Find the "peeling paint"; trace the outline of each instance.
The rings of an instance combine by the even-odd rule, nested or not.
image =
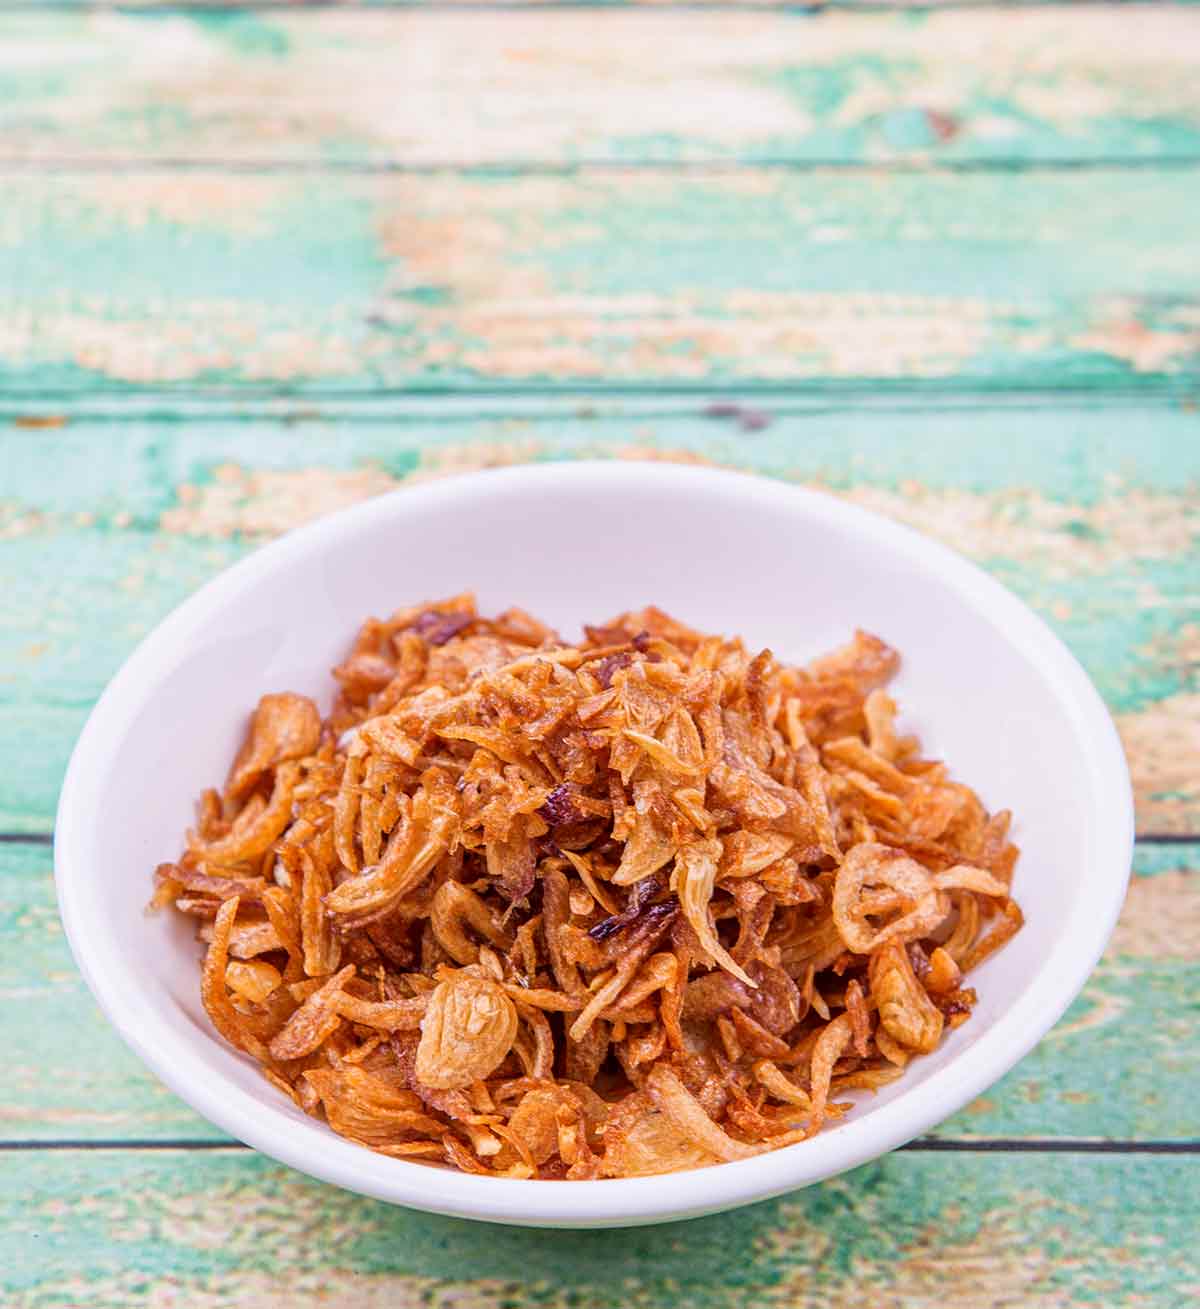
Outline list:
[[[1135,877],[1132,881],[1119,921],[1108,948],[1109,957],[1130,956],[1160,960],[1175,958],[1195,961],[1200,958],[1200,877],[1197,870],[1180,868],[1148,877]]]
[[[1200,147],[1195,11],[1165,5],[1142,10],[1114,41],[1112,9],[1042,6],[993,14],[728,13],[679,15],[552,13],[25,14],[0,18],[1,145],[14,160],[212,160],[217,167],[186,172],[9,176],[0,220],[1,382],[19,392],[211,385],[233,394],[567,382],[900,381],[1078,389],[1187,383],[1200,369],[1194,178],[1187,170],[804,175],[751,167],[764,158],[846,162],[1192,158]],[[817,1309],[869,1300],[914,1309],[1179,1304],[1198,1299],[1194,1168],[1168,1156],[901,1154],[785,1201],[683,1227],[609,1235],[490,1232],[481,1260],[478,1228],[391,1209],[313,1183],[246,1154],[125,1151],[10,1152],[0,1159],[0,1298],[15,1309],[360,1306],[364,1309]],[[147,475],[136,503],[108,489],[82,505],[13,489],[0,511],[9,593],[0,715],[5,738],[38,746],[4,786],[5,825],[45,830],[67,750],[102,679],[159,613],[257,540],[412,481],[562,453],[516,428],[487,443],[425,446],[419,459],[264,468],[232,438],[218,456]],[[1129,753],[1142,831],[1194,834],[1200,809],[1200,626],[1188,567],[1200,556],[1200,502],[1182,474],[1155,485],[1139,459],[1097,493],[1045,458],[1026,487],[966,476],[831,480],[828,490],[924,530],[994,568],[1055,620],[1101,682]],[[941,1130],[944,1136],[1197,1138],[1199,889],[1192,846],[1146,845],[1106,959],[1062,1024],[1013,1074]],[[121,1140],[219,1137],[153,1080],[102,1022],[70,962],[50,891],[48,850],[0,848],[0,987],[16,1053],[0,1101],[7,1136]],[[225,167],[242,161],[574,164],[588,158],[640,167],[529,176],[251,176]],[[632,425],[620,457],[751,464],[751,444],[662,450]],[[736,159],[738,169],[676,174],[648,163]],[[12,441],[70,439],[30,429]]]
[[[247,470],[233,463],[216,468],[212,481],[200,486],[185,484],[177,489],[178,505],[163,512],[158,523],[163,532],[227,539],[236,535],[252,539],[275,536],[318,517],[396,488],[400,481],[378,468],[366,467],[350,471],[324,469],[276,470]]]
[[[864,485],[842,494],[845,499],[898,520],[942,540],[978,560],[1004,559],[1048,570],[1051,576],[1101,572],[1134,560],[1181,558],[1200,548],[1200,498],[1158,495],[1131,488],[1086,505],[1049,499],[1030,487],[985,495],[957,489],[930,489],[910,482],[897,491]]]
[[[778,1201],[710,1219],[637,1231],[591,1233],[487,1229],[485,1252],[475,1225],[390,1208],[301,1179],[248,1154],[191,1156],[129,1152],[118,1162],[67,1152],[39,1160],[31,1178],[41,1203],[12,1212],[8,1243],[28,1242],[9,1300],[16,1309],[57,1309],[64,1304],[232,1309],[248,1302],[274,1309],[357,1305],[375,1309],[655,1309],[668,1304],[697,1309],[826,1309],[830,1304],[887,1303],[910,1309],[961,1309],[1018,1304],[1036,1309],[1068,1309],[1093,1304],[1185,1303],[1195,1283],[1190,1243],[1197,1207],[1185,1159],[899,1154]],[[176,1231],[160,1214],[182,1201],[206,1210],[204,1226],[187,1213]],[[116,1242],[121,1264],[103,1256]]]
[[[1200,758],[1200,693],[1188,692],[1172,696],[1137,712],[1117,715],[1116,720],[1130,766],[1140,831],[1185,834],[1194,829],[1194,797],[1197,784],[1197,762]]]
[[[0,327],[0,379],[13,386],[79,389],[98,380],[131,388],[189,381],[257,392],[275,385],[361,393],[381,387],[470,386],[483,379],[554,386],[587,380],[618,383],[897,379],[1085,387],[1185,375],[1194,361],[1184,348],[1200,310],[1187,290],[1196,255],[1191,174],[1187,170],[1034,172],[1013,183],[1002,173],[826,174],[748,167],[711,174],[648,168],[581,169],[562,175],[389,175],[339,178],[336,188],[307,175],[143,174],[127,198],[123,178],[13,175],[11,204],[0,215],[0,282],[15,288]],[[1132,314],[1146,331],[1168,337],[1170,348],[1150,356],[1098,349],[1091,337]],[[1133,309],[1113,305],[1113,265],[1140,294]]]
[[[69,147],[75,157],[125,156],[367,160],[387,158],[430,164],[579,159],[777,157],[852,159],[949,153],[953,158],[987,158],[999,140],[1015,153],[1169,155],[1194,143],[1200,104],[1191,52],[1196,22],[1187,10],[1150,9],[1115,42],[1106,10],[1042,6],[995,21],[989,13],[949,10],[913,23],[905,14],[824,12],[818,21],[804,14],[709,12],[688,24],[686,41],[673,14],[613,12],[599,23],[584,13],[273,14],[252,16],[23,15],[0,24],[0,87],[26,110],[0,138],[8,153],[47,158]],[[670,76],[664,76],[661,50],[671,49]],[[923,130],[895,130],[907,117]]]
[[[1200,331],[1156,329],[1135,318],[1127,318],[1119,321],[1099,324],[1071,338],[1070,344],[1079,350],[1096,351],[1126,363],[1137,373],[1145,374],[1177,371],[1180,365],[1200,355]]]
[[[367,465],[350,471],[316,467],[293,470],[248,470],[230,462],[215,469],[212,480],[201,485],[184,484],[176,488],[177,505],[160,514],[159,528],[168,533],[222,539],[238,536],[253,540],[276,536],[321,516],[406,485],[464,472],[528,462],[539,452],[536,442],[514,442],[483,445],[441,446],[423,452],[417,468],[401,479],[378,467]]]
[[[912,526],[979,560],[1006,560],[1045,571],[1051,577],[1101,573],[1133,560],[1176,560],[1200,550],[1200,499],[1128,488],[1087,504],[1050,499],[1032,488],[1017,488],[987,493],[924,486],[910,481],[895,489],[867,484],[831,490],[836,496]],[[218,469],[212,482],[201,487],[187,486],[177,489],[180,504],[161,515],[162,530],[225,537],[237,532],[252,536],[274,535],[332,510],[410,482],[455,473],[528,461],[539,453],[537,442],[518,441],[434,448],[424,453],[415,473],[403,479],[369,467],[348,471],[325,468],[252,472],[230,465]],[[697,451],[633,444],[590,452],[601,457],[711,465],[715,462]]]

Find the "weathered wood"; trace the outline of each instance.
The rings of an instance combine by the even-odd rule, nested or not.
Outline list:
[[[250,394],[530,386],[672,384],[700,389],[724,382],[791,383],[836,390],[871,379],[891,387],[1187,388],[1200,377],[1200,231],[1194,221],[1198,179],[1192,170],[1104,170],[1058,173],[802,173],[756,168],[693,172],[612,168],[552,176],[443,174],[328,178],[134,170],[111,176],[0,175],[6,199],[0,269],[7,311],[0,332],[0,390],[7,392],[204,385]]]
[[[1200,1014],[1193,1000],[1200,989],[1200,843],[1139,848],[1135,878],[1111,947],[1082,994],[1053,1032],[1004,1080],[933,1133],[943,1139],[1044,1138],[1200,1139],[1200,1106],[1193,1090],[1200,1075]],[[0,1008],[6,1016],[7,1054],[0,1082],[0,1141],[223,1139],[220,1132],[195,1115],[159,1083],[123,1045],[99,1013],[71,960],[54,904],[51,853],[45,846],[0,845]],[[152,917],[145,922],[148,936],[161,929]],[[151,869],[146,869],[147,897],[151,890]]]
[[[552,1232],[490,1227],[409,1212],[352,1196],[244,1152],[167,1152],[58,1152],[2,1159],[0,1284],[12,1309],[61,1309],[66,1303],[113,1309],[155,1304],[224,1309],[251,1304],[292,1309],[461,1306],[465,1309],[656,1309],[685,1304],[696,1309],[823,1309],[836,1304],[902,1304],[908,1309],[965,1309],[1009,1305],[1043,1309],[1101,1305],[1184,1305],[1195,1296],[1198,1272],[1194,1236],[1200,1213],[1193,1157],[949,1154],[896,1153],[828,1183],[740,1211],[679,1225],[608,1232]]]
[[[1200,1075],[1200,1013],[1194,1001],[1200,982],[1200,843],[1187,845],[1139,846],[1135,853],[1134,874],[1118,926],[1104,956],[1080,996],[1049,1035],[1002,1081],[933,1133],[951,1139],[978,1137],[1093,1137],[1133,1140],[1176,1139],[1200,1140],[1200,1112],[1175,1109],[1177,1095]]]
[[[0,1141],[171,1139],[211,1140],[225,1137],[163,1087],[126,1048],[96,1006],[72,960],[58,916],[53,888],[51,851],[43,847],[0,845],[0,996],[3,1004],[6,1051],[0,1081]],[[147,919],[147,932],[154,931],[154,920]]]
[[[4,433],[6,506],[0,511],[0,585],[10,600],[0,639],[0,736],[25,764],[0,776],[0,829],[48,831],[68,750],[93,700],[133,644],[193,588],[259,541],[318,514],[391,488],[404,479],[516,460],[594,454],[708,460],[808,482],[908,522],[978,559],[1044,614],[1080,656],[1118,717],[1133,763],[1142,832],[1200,832],[1200,701],[1196,649],[1200,607],[1194,582],[1200,554],[1200,509],[1193,489],[1200,476],[1200,415],[1186,407],[1124,406],[826,407],[777,401],[750,412],[766,429],[746,433],[735,418],[708,417],[694,401],[599,404],[580,415],[578,403],[494,404],[489,417],[468,408],[413,404],[379,408],[369,422],[338,419],[173,422],[159,419],[114,423],[30,410],[22,421],[67,421],[58,428],[11,427]]]
[[[154,14],[65,12],[0,15],[0,81],[10,105],[0,122],[0,155],[44,161],[161,160],[420,166],[722,160],[811,162],[1156,159],[1200,159],[1200,14],[1186,8],[1146,9],[1114,39],[1117,20],[1107,6],[1045,6],[1003,15],[976,8],[915,16],[903,13],[694,11],[687,16],[648,10],[505,12],[338,10]]]
[[[1132,761],[1142,832],[1200,834],[1200,414],[1128,396],[1198,390],[1200,346],[1196,209],[1200,106],[1195,9],[1030,6],[925,15],[773,12],[387,12],[37,13],[0,12],[0,420],[67,421],[61,428],[0,427],[0,829],[48,832],[67,749],[102,683],[144,631],[198,583],[276,531],[409,478],[492,462],[593,453],[712,460],[815,483],[924,528],[979,559],[1047,616],[1082,658],[1116,713]],[[143,1070],[99,1015],[70,960],[54,911],[48,847],[0,844],[0,984],[6,1052],[0,1087],[0,1301],[17,1309],[187,1304],[189,1309],[454,1306],[803,1309],[864,1302],[932,1309],[1185,1304],[1200,1295],[1194,1155],[983,1153],[986,1140],[1193,1144],[1200,1139],[1200,842],[1140,844],[1130,895],[1109,951],[1064,1021],[1011,1075],[936,1132],[953,1153],[904,1152],[787,1200],[669,1230],[560,1235],[481,1229],[363,1202],[232,1147]],[[697,390],[746,387],[751,431],[651,393],[656,383]],[[1051,408],[978,403],[978,391],[1044,389],[1081,397]],[[560,402],[495,401],[507,389],[565,393]],[[205,1143],[215,1150],[106,1148],[140,1141]],[[573,385],[636,399],[572,398]],[[872,405],[828,400],[868,388]],[[77,1139],[99,1149],[37,1148]]]
[[[416,10],[490,12],[553,11],[601,11],[607,13],[639,10],[714,13],[777,12],[802,14],[847,11],[854,13],[915,13],[980,8],[996,11],[999,17],[1011,12],[1050,7],[1086,7],[1098,0],[824,0],[819,4],[798,4],[788,0],[338,0],[338,8],[350,11],[405,12]],[[160,10],[189,13],[235,9],[239,15],[303,10],[312,0],[255,0],[237,7],[221,0],[128,0],[120,6],[122,11],[140,13]],[[88,0],[4,0],[2,12],[47,9],[69,10],[89,8]],[[1137,7],[1144,10],[1172,4],[1192,4],[1195,0],[1137,0]],[[1130,4],[1133,0],[1101,0],[1112,5]]]

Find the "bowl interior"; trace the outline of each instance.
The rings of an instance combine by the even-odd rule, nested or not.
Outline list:
[[[176,856],[201,788],[221,783],[258,695],[291,688],[329,703],[332,667],[363,617],[469,588],[487,613],[517,603],[570,635],[623,609],[654,603],[703,629],[742,634],[751,647],[768,646],[783,660],[803,661],[846,640],[857,626],[879,634],[903,652],[903,669],[894,686],[903,724],[993,808],[1012,808],[1021,855],[1015,888],[1028,922],[1017,938],[972,977],[981,999],[973,1019],[896,1083],[824,1134],[822,1171],[836,1168],[836,1137],[898,1106],[951,1069],[1042,986],[1061,1009],[1071,997],[1055,993],[1052,972],[1092,962],[1105,934],[1083,931],[1095,870],[1111,866],[1111,853],[1097,849],[1099,812],[1129,802],[1112,784],[1111,749],[1081,673],[1037,620],[981,574],[918,537],[827,499],[737,477],[658,468],[598,465],[481,475],[398,493],[321,523],[261,553],[190,601],[141,649],[114,684],[80,744],[60,814],[60,879],[71,937],[90,980],[119,1026],[173,1085],[211,1116],[214,1091],[231,1106],[223,1123],[247,1138],[242,1119],[271,1117],[318,1153],[334,1148],[333,1135],[289,1106],[252,1066],[214,1037],[198,999],[200,951],[188,926],[168,915],[145,917],[154,864]],[[429,1177],[429,1169],[357,1153],[365,1177]],[[189,1078],[212,1083],[198,1095],[170,1077],[171,1048],[187,1049]],[[362,1188],[398,1200],[420,1192],[420,1178],[396,1186],[375,1180]],[[930,1125],[910,1119],[890,1144]],[[1100,916],[1115,890],[1099,886]],[[812,1179],[801,1162],[791,1184]],[[787,1151],[800,1160],[815,1141]],[[992,1052],[992,1077],[1007,1065]]]

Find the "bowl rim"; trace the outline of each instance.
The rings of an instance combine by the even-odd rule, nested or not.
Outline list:
[[[539,463],[467,473],[397,490],[330,514],[270,542],[210,580],[180,604],[140,642],[100,695],[73,750],[59,799],[54,836],[55,879],[61,916],[75,961],[97,1001],[124,1041],[163,1082],[197,1112],[232,1136],[303,1173],[377,1199],[445,1215],[537,1226],[618,1226],[687,1217],[765,1199],[849,1170],[911,1140],[956,1111],[1007,1072],[1049,1031],[1081,989],[1109,939],[1124,898],[1134,837],[1133,801],[1127,764],[1112,718],[1084,669],[1046,623],[995,579],[947,547],[895,522],[826,493],[746,472],[662,463],[577,460]],[[1003,621],[1022,653],[1035,660],[1083,745],[1080,762],[1088,777],[1088,820],[1094,832],[1093,895],[1078,901],[1060,931],[1064,944],[1041,964],[1038,982],[935,1076],[898,1097],[805,1142],[760,1156],[676,1174],[572,1183],[478,1177],[378,1155],[342,1139],[316,1120],[297,1125],[285,1102],[269,1107],[209,1070],[191,1050],[194,1040],[147,1006],[129,1002],[139,977],[135,962],[88,930],[98,890],[89,870],[88,836],[98,816],[99,785],[110,742],[119,741],[160,677],[174,664],[181,638],[205,625],[226,603],[295,557],[334,539],[349,526],[362,531],[421,501],[431,508],[458,507],[463,498],[561,488],[563,478],[584,481],[595,496],[654,481],[666,493],[709,488],[749,502],[791,509],[846,528],[933,574],[962,601]]]

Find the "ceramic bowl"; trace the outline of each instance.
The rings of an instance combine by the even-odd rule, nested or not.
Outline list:
[[[1109,937],[1127,885],[1133,825],[1129,776],[1110,717],[1083,670],[1042,621],[997,582],[944,547],[832,496],[746,475],[661,464],[611,462],[533,465],[442,480],[374,499],[289,534],[221,574],[178,608],[135,651],[99,700],[74,751],[58,808],[55,861],[62,917],[79,966],[110,1021],[153,1071],[197,1111],[236,1138],[305,1173],[382,1200],[435,1212],[515,1224],[585,1227],[644,1223],[697,1215],[770,1197],[850,1169],[926,1132],[1000,1078],[1049,1030],[1079,991]],[[185,921],[145,913],[155,863],[176,856],[200,789],[223,778],[259,694],[288,688],[329,703],[330,673],[363,616],[473,588],[485,613],[516,603],[575,636],[581,624],[653,602],[702,629],[735,634],[799,662],[841,643],[859,626],[879,634],[903,653],[903,670],[893,686],[903,725],[979,792],[988,808],[1011,808],[1021,856],[1014,888],[1028,920],[1023,932],[971,976],[980,998],[974,1017],[895,1083],[807,1142],[755,1158],[669,1176],[570,1183],[492,1179],[372,1154],[298,1111],[210,1028],[199,999],[199,949]]]

